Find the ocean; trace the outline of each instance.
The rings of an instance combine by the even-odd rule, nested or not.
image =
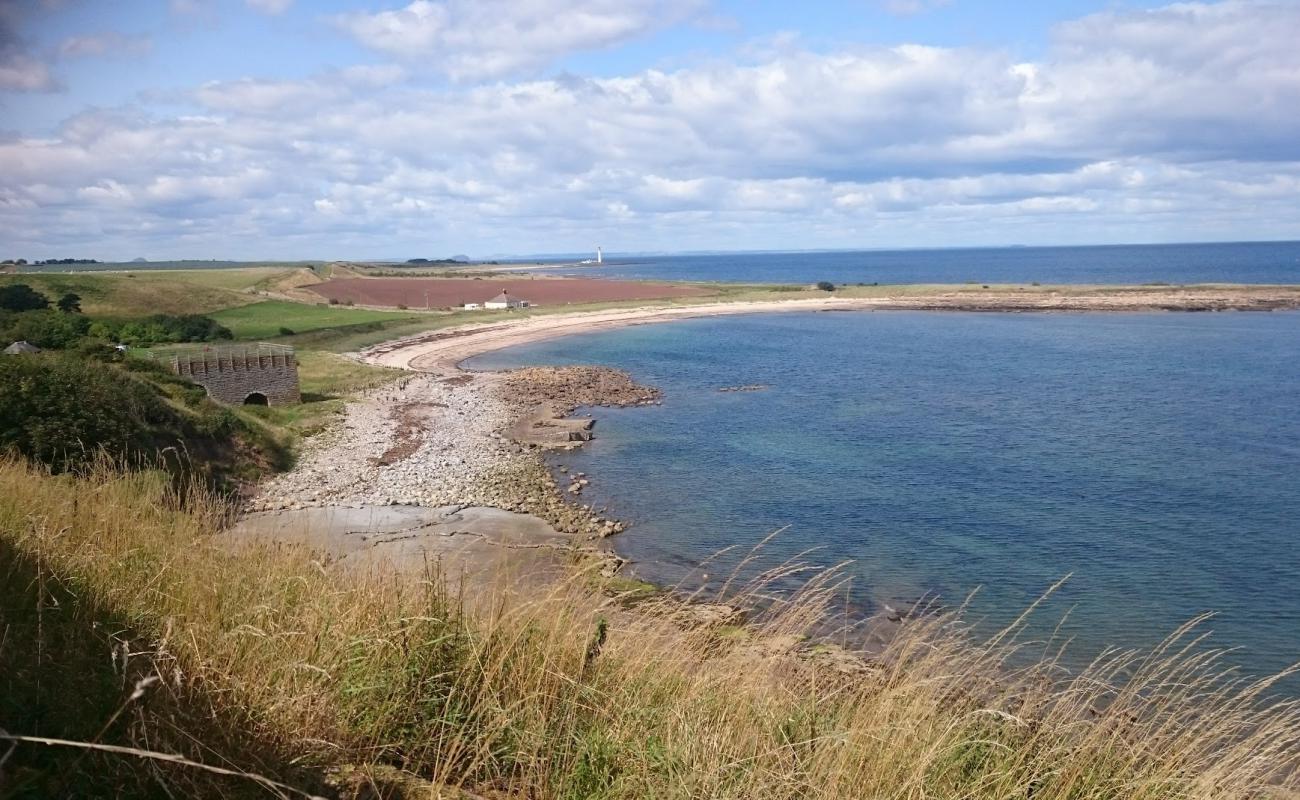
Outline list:
[[[927,283],[1015,283],[1072,284],[1209,283],[1300,284],[1300,242],[1258,242],[1250,243],[983,248],[849,252],[739,253],[629,257],[612,256],[600,267],[557,266],[545,272],[629,279],[639,279],[810,284],[815,282],[904,284]]]
[[[665,392],[661,407],[595,410],[597,439],[554,461],[591,476],[585,497],[634,525],[614,542],[643,577],[673,583],[725,548],[738,548],[708,568],[724,575],[766,535],[783,529],[747,569],[752,572],[797,556],[825,567],[849,560],[856,602],[867,612],[932,596],[954,605],[979,588],[969,613],[988,627],[1009,621],[1060,578],[1071,577],[1037,615],[1047,629],[1062,619],[1076,659],[1086,659],[1107,645],[1149,646],[1194,616],[1211,611],[1215,643],[1241,647],[1231,658],[1253,674],[1277,671],[1300,659],[1300,313],[1001,314],[995,313],[776,313],[690,320],[568,337],[480,356],[468,364],[477,369],[586,362],[619,367]],[[761,391],[720,392],[740,385],[762,385]],[[1300,697],[1300,680],[1286,690]]]

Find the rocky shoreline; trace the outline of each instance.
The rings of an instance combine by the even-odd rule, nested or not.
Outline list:
[[[249,513],[322,507],[439,506],[489,507],[539,517],[558,531],[581,540],[605,537],[625,530],[626,524],[579,500],[588,482],[585,476],[570,476],[568,486],[560,487],[543,458],[548,449],[576,447],[591,437],[592,421],[567,418],[577,407],[643,405],[661,402],[657,390],[636,384],[627,373],[608,367],[530,367],[503,373],[417,374],[364,394],[348,404],[341,422],[310,440],[293,469],[267,482],[247,505]]]

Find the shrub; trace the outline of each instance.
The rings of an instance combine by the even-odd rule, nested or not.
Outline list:
[[[108,340],[114,340],[136,345],[145,345],[167,343],[201,342],[232,339],[233,335],[230,330],[210,318],[199,315],[168,315],[160,314],[120,324],[101,320],[92,324],[88,330],[91,335]]]
[[[823,291],[830,292],[834,291],[835,287],[833,283],[828,281],[820,281],[816,284],[816,288]]]
[[[0,309],[21,312],[47,309],[50,304],[47,297],[26,284],[17,283],[0,287]]]
[[[46,310],[9,315],[0,325],[0,338],[11,341],[24,340],[45,349],[65,349],[75,346],[87,333],[91,323],[83,316]]]
[[[60,311],[67,313],[81,313],[80,296],[71,292],[67,292],[57,301],[57,306]]]
[[[345,305],[350,307],[355,305],[354,301],[351,299],[349,299],[345,301]]]
[[[292,329],[287,327],[281,326],[278,330],[279,336],[291,336],[295,335],[295,331]]]
[[[330,298],[328,302],[329,302],[330,305],[338,305],[340,302],[338,298]]]
[[[64,356],[44,355],[0,359],[0,448],[10,447],[60,473],[90,462],[101,448],[113,459],[126,459],[137,455],[140,447],[151,439],[151,427],[173,420],[173,413],[148,386],[101,365]]]

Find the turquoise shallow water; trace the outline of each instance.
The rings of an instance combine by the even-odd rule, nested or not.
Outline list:
[[[596,410],[598,439],[559,461],[592,477],[588,496],[635,525],[616,544],[649,577],[670,581],[726,546],[750,546],[778,527],[788,526],[754,566],[767,566],[815,546],[819,564],[849,560],[858,599],[869,609],[931,593],[953,602],[982,586],[974,612],[993,623],[1010,619],[1066,573],[1074,575],[1042,614],[1052,623],[1071,610],[1065,629],[1081,659],[1107,644],[1150,645],[1195,614],[1214,610],[1215,642],[1241,646],[1234,659],[1253,672],[1274,671],[1300,658],[1300,314],[992,314],[887,312],[778,314],[696,320],[570,337],[479,357],[470,366],[494,368],[540,363],[594,363],[618,366],[665,391],[662,407]],[[765,383],[764,392],[720,393],[718,387]]]

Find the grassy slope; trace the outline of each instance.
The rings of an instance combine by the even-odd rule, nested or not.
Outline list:
[[[466,614],[435,573],[410,582],[328,569],[301,552],[267,547],[228,552],[212,534],[220,510],[200,494],[183,502],[160,481],[104,473],[79,481],[51,478],[13,461],[0,461],[0,571],[14,578],[0,595],[10,632],[0,655],[0,714],[9,730],[128,743],[257,772],[304,786],[331,765],[370,774],[382,788],[428,781],[497,798],[826,798],[1026,798],[1041,800],[1286,797],[1300,782],[1293,769],[1300,755],[1300,711],[1261,703],[1269,685],[1215,687],[1215,664],[1174,645],[1147,656],[1111,654],[1080,676],[1067,677],[1050,661],[1010,670],[1011,640],[973,642],[951,618],[912,623],[877,666],[849,675],[826,664],[770,655],[807,634],[813,621],[842,594],[832,581],[815,587],[762,622],[719,629],[668,621],[670,605],[611,611],[578,580],[543,596],[486,603],[482,613]],[[61,784],[111,794],[134,779],[143,789],[165,782],[177,796],[215,796],[206,774],[178,769],[133,769],[134,763],[23,744],[8,766],[39,797]],[[122,670],[109,656],[129,640],[130,663]],[[151,674],[164,678],[131,700],[136,681]],[[598,616],[615,614],[606,640]],[[454,791],[406,795],[458,797]]]
[[[258,298],[248,290],[285,271],[271,268],[229,270],[145,271],[134,273],[99,274],[95,273],[58,274],[50,273],[15,274],[0,276],[0,284],[25,283],[55,300],[67,291],[81,295],[82,310],[88,315],[121,318],[161,313],[178,314],[202,314],[255,302]]]

